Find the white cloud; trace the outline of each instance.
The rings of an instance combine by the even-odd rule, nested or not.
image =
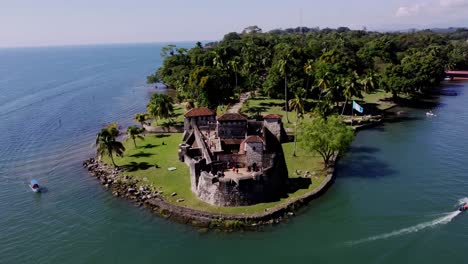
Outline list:
[[[451,8],[468,7],[468,0],[440,0],[440,2],[439,3],[441,7]]]
[[[427,8],[427,4],[413,4],[415,5],[405,6],[399,7],[396,13],[396,16],[401,17],[409,16],[413,16],[417,15],[421,13]]]
[[[414,4],[410,5],[402,6],[398,8],[395,14],[398,17],[413,17],[425,15],[429,15],[434,16],[452,14],[449,11],[453,12],[468,11],[468,0],[436,0],[436,1]]]

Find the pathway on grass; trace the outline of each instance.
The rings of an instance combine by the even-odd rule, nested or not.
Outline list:
[[[240,99],[239,102],[231,106],[226,112],[229,113],[239,113],[239,112],[242,107],[244,102],[250,97],[250,92],[245,92],[240,95]]]

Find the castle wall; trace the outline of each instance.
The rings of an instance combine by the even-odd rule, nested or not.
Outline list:
[[[196,125],[200,127],[204,127],[209,125],[211,123],[215,123],[216,121],[216,119],[214,115],[212,116],[204,116],[190,117],[186,117],[184,120],[184,130],[187,131],[193,128],[194,125]]]
[[[218,154],[217,156],[219,161],[234,163],[236,163],[238,166],[243,167],[247,166],[246,163],[246,155],[242,154]]]
[[[257,134],[262,129],[264,142],[247,141],[241,145],[243,149],[241,154],[235,154],[217,153],[212,155],[202,138],[198,128],[201,123],[191,128],[192,134],[187,136],[187,144],[179,145],[179,159],[184,161],[189,166],[191,186],[191,190],[199,199],[213,205],[224,206],[241,206],[273,201],[277,201],[285,192],[288,174],[280,142],[282,130],[282,124],[280,120],[271,121],[265,120],[262,127],[261,122],[252,122],[251,130]],[[246,138],[248,126],[246,121],[224,121],[218,123],[219,137],[227,139],[238,138]],[[221,168],[229,162],[234,163],[238,166],[244,167],[251,166],[255,163],[261,170],[257,172],[253,172],[251,176],[246,176],[233,179],[211,174],[218,170],[217,163]],[[188,139],[197,143],[198,148],[192,149]],[[191,126],[196,121],[192,120],[186,125]],[[210,120],[200,120],[202,121],[210,122]]]
[[[218,123],[217,127],[218,135],[220,138],[244,138],[247,132],[247,122],[245,121],[222,121]]]
[[[272,155],[272,158],[275,159],[274,166],[266,169],[261,172],[253,173],[254,177],[244,177],[234,180],[227,178],[218,177],[206,171],[202,171],[200,166],[190,166],[190,176],[193,184],[196,183],[195,188],[192,184],[192,192],[200,199],[212,205],[225,206],[241,206],[250,205],[258,203],[278,200],[284,191],[284,187],[287,179],[287,169],[280,167],[284,165],[280,160],[285,158],[281,155]]]
[[[285,133],[282,123],[280,119],[265,119],[264,122],[264,127],[268,129],[270,133],[274,135],[277,139],[279,142],[283,142],[284,140],[283,136]]]
[[[251,166],[255,163],[258,167],[262,167],[263,159],[263,143],[259,142],[249,142],[245,144],[246,160],[247,166]]]

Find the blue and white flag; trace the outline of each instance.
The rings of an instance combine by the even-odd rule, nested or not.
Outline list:
[[[363,109],[364,111],[363,107],[358,104],[354,101],[353,102],[353,106],[352,104],[353,109],[354,109],[360,113],[363,113]]]

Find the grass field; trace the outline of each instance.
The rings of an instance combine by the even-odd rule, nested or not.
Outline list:
[[[127,175],[131,175],[141,180],[140,182],[158,188],[163,191],[163,195],[168,202],[187,207],[200,210],[219,213],[236,214],[247,214],[264,212],[266,208],[271,208],[286,202],[302,195],[314,189],[322,182],[326,175],[320,157],[316,155],[309,155],[298,148],[297,157],[292,157],[293,149],[293,143],[289,143],[283,144],[283,148],[289,173],[289,178],[296,178],[300,176],[294,174],[296,170],[307,171],[311,172],[314,176],[312,178],[312,184],[305,189],[300,189],[292,193],[278,201],[267,203],[263,203],[250,206],[234,207],[222,207],[210,205],[198,199],[190,190],[190,181],[189,170],[185,163],[178,161],[178,145],[181,141],[183,134],[157,135],[150,134],[145,137],[145,140],[137,140],[137,147],[136,150],[131,139],[124,142],[126,149],[124,156],[115,158],[117,165],[126,167],[130,170],[124,173]],[[176,171],[168,171],[168,167],[176,167]],[[110,159],[105,156],[104,161],[110,164]],[[186,201],[179,203],[175,202],[178,198]],[[170,195],[174,192],[178,194],[173,197]],[[143,181],[145,177],[147,181]]]
[[[258,115],[273,114],[279,114],[283,116],[282,122],[285,128],[294,128],[294,125],[297,119],[295,112],[288,112],[289,122],[286,117],[286,111],[283,110],[284,106],[284,100],[280,99],[271,99],[264,97],[254,97],[256,98],[251,98],[246,101],[241,109],[241,113],[242,113],[250,117],[253,117]],[[303,120],[309,120],[311,119],[310,115],[306,114],[303,116]]]

